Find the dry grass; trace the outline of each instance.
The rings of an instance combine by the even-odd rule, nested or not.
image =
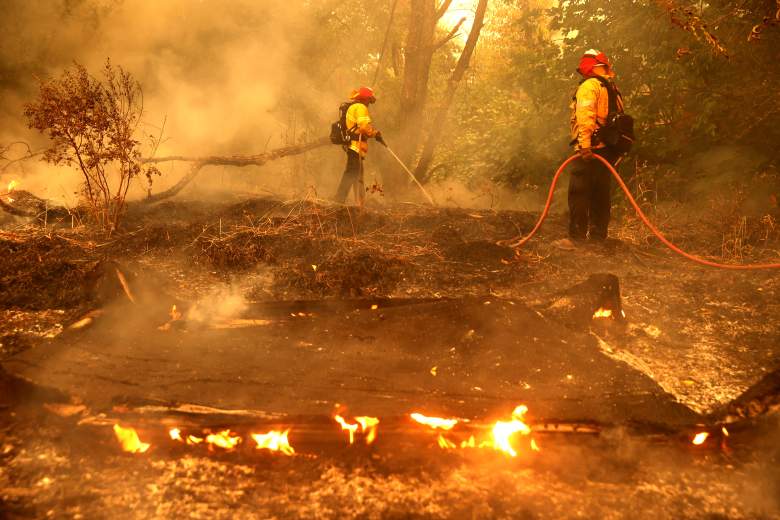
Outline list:
[[[759,218],[740,216],[729,225],[729,230],[723,233],[721,248],[723,259],[740,260],[757,252],[762,252],[776,248],[780,239],[780,231],[777,224],[777,217],[767,214]]]
[[[205,259],[217,269],[243,270],[250,269],[261,263],[273,264],[283,268],[276,273],[275,286],[278,291],[290,290],[319,298],[330,295],[351,296],[379,296],[388,294],[398,282],[405,268],[425,257],[442,257],[434,246],[426,242],[422,231],[394,231],[391,218],[342,206],[324,207],[313,201],[305,200],[277,205],[258,219],[226,229],[220,224],[217,229],[200,235],[194,242],[196,259]]]

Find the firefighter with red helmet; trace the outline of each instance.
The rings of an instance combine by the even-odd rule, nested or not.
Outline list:
[[[336,202],[344,203],[350,189],[354,187],[357,201],[361,206],[365,195],[365,191],[363,179],[363,162],[368,150],[368,139],[372,137],[384,145],[381,133],[374,128],[367,106],[376,102],[374,92],[371,88],[363,86],[353,91],[350,96],[350,102],[345,115],[345,126],[350,138],[349,146],[345,146],[347,155],[347,163],[335,197]]]
[[[588,239],[602,243],[607,237],[611,208],[611,175],[605,165],[592,156],[599,155],[615,166],[622,153],[599,137],[613,112],[623,114],[623,100],[613,80],[615,76],[606,54],[592,49],[585,52],[576,71],[583,77],[571,102],[571,141],[582,160],[573,162],[568,193],[569,219],[569,240],[561,240],[559,246],[572,247],[574,242]]]

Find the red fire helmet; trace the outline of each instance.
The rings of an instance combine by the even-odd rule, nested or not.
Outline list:
[[[579,63],[577,70],[581,75],[587,77],[593,75],[593,68],[598,65],[605,65],[609,71],[611,66],[607,57],[603,52],[594,49],[590,49],[584,53]]]
[[[363,86],[356,90],[353,90],[350,99],[358,99],[367,100],[374,99],[375,95],[373,89]]]

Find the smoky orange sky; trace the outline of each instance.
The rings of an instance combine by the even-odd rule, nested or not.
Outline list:
[[[22,105],[33,98],[37,90],[37,77],[56,76],[76,60],[97,76],[106,58],[128,70],[143,86],[145,109],[143,134],[156,134],[165,119],[165,140],[157,155],[180,154],[256,153],[293,142],[304,130],[298,111],[303,108],[310,114],[322,113],[321,134],[327,135],[328,120],[353,83],[360,79],[348,66],[331,75],[327,82],[317,81],[306,68],[311,62],[311,37],[317,29],[317,16],[323,4],[305,1],[283,2],[260,0],[5,0],[0,27],[0,143],[23,140],[38,148],[46,145],[46,138],[26,128]],[[26,188],[45,188],[54,199],[73,189],[74,173],[40,164],[25,164]],[[52,186],[62,182],[62,189]]]

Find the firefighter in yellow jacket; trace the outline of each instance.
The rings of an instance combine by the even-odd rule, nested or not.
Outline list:
[[[564,240],[562,245],[572,246],[574,241],[589,239],[593,241],[604,241],[607,237],[611,208],[611,175],[606,166],[592,156],[599,155],[615,165],[621,154],[599,139],[599,132],[606,124],[611,112],[623,112],[623,101],[613,81],[615,75],[605,54],[591,49],[586,52],[581,59],[577,70],[583,77],[571,104],[571,131],[572,143],[582,160],[573,162],[568,193],[569,217],[569,240]]]
[[[346,128],[352,138],[350,145],[346,148],[347,160],[345,169],[335,197],[336,202],[344,203],[350,188],[354,187],[356,197],[358,204],[362,205],[365,194],[363,178],[363,162],[368,150],[368,139],[372,137],[384,145],[381,133],[374,128],[367,106],[376,102],[373,90],[368,87],[361,87],[351,93],[350,100],[351,104],[347,110],[345,118]]]

